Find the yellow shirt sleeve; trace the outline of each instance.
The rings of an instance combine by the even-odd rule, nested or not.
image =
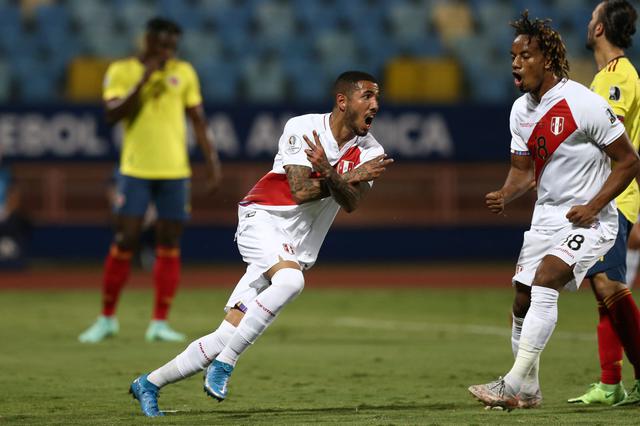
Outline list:
[[[598,73],[593,83],[592,90],[608,101],[615,114],[623,118],[627,116],[634,100],[635,92],[635,81],[633,81],[630,74],[626,72],[602,72]]]
[[[106,71],[103,83],[103,100],[107,101],[111,99],[124,97],[128,93],[130,89],[126,71],[120,63],[116,62],[110,65]]]
[[[194,68],[189,64],[185,64],[187,72],[188,78],[188,83],[184,93],[184,103],[187,108],[198,106],[202,103],[202,99],[199,80],[196,72]]]

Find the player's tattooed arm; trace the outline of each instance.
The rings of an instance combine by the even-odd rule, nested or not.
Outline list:
[[[331,195],[323,179],[311,177],[311,168],[306,166],[296,165],[288,165],[284,167],[286,172],[292,196],[294,200],[297,204],[301,204],[307,202],[328,197]]]
[[[393,160],[389,159],[385,161],[384,156],[377,157],[363,164],[358,168],[341,176],[337,172],[329,163],[320,141],[318,133],[313,131],[314,143],[305,134],[303,137],[309,147],[305,152],[314,169],[320,173],[324,178],[331,195],[342,208],[349,213],[355,210],[358,206],[361,200],[368,191],[370,187],[367,181],[377,178],[384,172],[386,165],[390,164]]]
[[[343,174],[342,178],[350,183],[368,182],[376,179],[382,175],[388,165],[394,162],[394,160],[387,157],[385,153],[372,159],[362,164],[358,167],[350,171]]]

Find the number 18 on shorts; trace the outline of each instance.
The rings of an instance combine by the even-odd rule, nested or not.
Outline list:
[[[589,228],[578,227],[571,225],[557,229],[547,229],[533,228],[525,232],[523,244],[518,260],[516,272],[512,280],[514,284],[518,282],[530,286],[533,281],[537,267],[545,256],[551,255],[559,258],[568,265],[573,266],[574,278],[565,287],[570,290],[575,290],[579,287],[587,272],[598,260],[607,253],[614,243],[617,229],[607,229],[597,222]]]

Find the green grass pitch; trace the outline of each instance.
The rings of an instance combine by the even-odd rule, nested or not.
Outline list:
[[[595,336],[596,305],[589,291],[561,295],[558,327],[541,359],[541,380],[545,403],[542,409],[507,412],[487,411],[467,393],[468,385],[489,381],[507,372],[511,365],[509,313],[511,290],[324,290],[308,288],[241,359],[231,380],[229,398],[221,404],[203,394],[201,374],[162,389],[159,408],[169,412],[165,419],[145,419],[127,392],[130,382],[139,374],[163,364],[183,349],[184,344],[146,343],[143,338],[151,306],[151,291],[125,290],[119,311],[121,332],[118,337],[96,345],[82,345],[75,339],[97,314],[99,295],[95,292],[64,291],[44,292],[0,291],[0,424],[89,424],[96,425],[139,424],[301,424],[322,423],[345,424],[638,424],[639,408],[577,407],[564,401],[583,392],[588,384],[597,380],[599,372]],[[171,323],[192,339],[208,332],[219,324],[228,291],[182,289],[175,301]],[[633,384],[631,368],[625,363],[624,376],[628,389]]]

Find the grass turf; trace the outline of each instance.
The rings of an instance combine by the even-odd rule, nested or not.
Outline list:
[[[511,368],[509,313],[511,290],[308,290],[292,303],[255,346],[242,357],[231,380],[228,400],[218,403],[203,394],[201,374],[162,389],[159,408],[170,411],[164,419],[144,419],[136,402],[126,393],[130,382],[139,374],[155,368],[179,353],[186,344],[144,342],[143,337],[151,307],[151,293],[137,289],[124,292],[119,310],[120,336],[96,345],[79,344],[75,338],[97,316],[98,293],[76,291],[30,292],[5,291],[0,293],[1,344],[0,359],[0,424],[242,424],[511,424],[518,423],[559,424],[637,424],[638,409],[567,405],[566,399],[581,394],[599,375],[595,335],[597,316],[593,296],[587,291],[561,295],[559,323],[541,360],[541,380],[545,403],[542,409],[507,412],[487,411],[467,393],[467,385],[491,381]],[[192,339],[209,332],[220,322],[228,291],[184,290],[178,294],[172,314],[172,325]],[[624,375],[628,389],[633,384],[631,369],[625,364]]]

